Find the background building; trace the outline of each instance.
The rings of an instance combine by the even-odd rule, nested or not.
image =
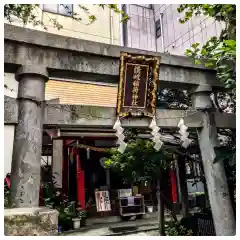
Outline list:
[[[121,16],[106,7],[103,9],[98,6],[91,4],[81,4],[88,8],[90,13],[96,16],[97,20],[93,23],[89,24],[88,14],[76,4],[65,4],[73,13],[80,14],[76,17],[81,17],[82,21],[79,22],[74,20],[71,14],[61,4],[41,4],[39,9],[36,10],[37,20],[42,21],[47,28],[47,30],[42,26],[34,26],[30,24],[25,25],[16,18],[11,24],[43,31],[48,31],[50,33],[82,39],[110,44],[119,45],[123,45],[128,47],[160,52],[168,52],[175,55],[183,55],[185,50],[190,47],[193,43],[198,42],[202,45],[213,36],[219,36],[224,24],[216,21],[205,16],[195,16],[185,24],[180,24],[179,19],[184,15],[178,13],[177,9],[180,4],[119,4],[119,8],[131,17],[127,24],[121,23]],[[59,30],[53,26],[51,19],[55,19],[64,27]]]
[[[107,7],[103,9],[95,5],[91,4],[82,4],[82,6],[86,6],[91,14],[96,16],[97,20],[93,23],[89,24],[88,14],[76,4],[63,4],[75,14],[79,14],[74,17],[81,17],[83,21],[77,21],[73,19],[73,14],[69,14],[69,11],[65,7],[60,4],[41,4],[39,8],[35,10],[36,20],[42,21],[47,28],[47,31],[42,25],[34,26],[31,24],[24,25],[19,19],[13,19],[12,24],[19,26],[30,28],[43,31],[46,31],[50,33],[66,36],[104,43],[118,45],[120,45],[120,15],[115,13]],[[53,25],[53,19],[55,19],[64,27],[59,30]]]
[[[130,47],[160,52],[167,52],[174,55],[183,55],[186,49],[190,47],[194,43],[199,42],[201,46],[213,36],[219,36],[220,33],[223,27],[222,23],[216,21],[205,16],[195,16],[185,24],[180,24],[179,19],[184,15],[177,12],[177,8],[180,6],[177,4],[146,4],[142,5],[128,4],[124,4],[122,7],[127,14],[131,17],[127,24],[123,28],[124,45]]]

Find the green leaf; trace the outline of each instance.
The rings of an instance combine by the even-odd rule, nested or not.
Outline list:
[[[95,20],[96,22],[96,18],[97,19],[95,15],[91,15],[90,14],[89,19],[92,24]]]
[[[199,43],[194,43],[194,45],[193,43],[191,47],[195,49],[201,44]]]
[[[207,53],[207,52],[206,48],[202,48],[201,53],[202,55],[206,55]]]
[[[228,68],[228,65],[220,65],[220,66],[216,68],[218,69],[224,69]]]
[[[226,44],[230,47],[232,48],[236,48],[236,41],[234,40],[223,40],[225,44]]]
[[[191,55],[192,53],[193,52],[189,49],[186,49],[185,54],[187,55]]]
[[[199,64],[201,64],[201,61],[197,59],[196,60],[195,58],[194,63],[198,65]]]
[[[211,62],[206,62],[205,65],[206,67],[210,67],[209,68],[214,66],[215,65]]]

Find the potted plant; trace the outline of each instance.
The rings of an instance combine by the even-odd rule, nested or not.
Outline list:
[[[72,218],[73,225],[73,229],[79,229],[81,225],[81,219],[78,217],[74,218]]]
[[[58,210],[59,214],[58,219],[59,230],[62,231],[66,231],[72,228],[72,218],[76,217],[75,208],[75,202],[70,202],[66,196],[57,190],[54,186],[54,176],[52,180],[43,184],[44,194],[43,198],[44,202],[44,205],[49,208]]]
[[[81,226],[85,226],[86,224],[86,211],[84,210],[80,210],[82,211],[78,212],[78,217],[80,218]]]
[[[86,222],[86,211],[81,209],[82,210],[78,210],[77,214],[76,212],[76,217],[72,218],[73,226],[74,229],[78,229],[83,226],[85,226]]]

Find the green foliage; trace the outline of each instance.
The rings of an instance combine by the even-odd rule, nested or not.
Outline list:
[[[188,230],[181,225],[180,223],[175,221],[170,221],[172,222],[167,222],[165,225],[165,231],[167,236],[192,236],[192,234],[193,234],[191,230]]]
[[[124,13],[125,12],[119,9],[117,4],[98,4],[98,6],[103,8],[104,10],[104,7],[108,7],[109,9],[114,10],[112,11],[118,14],[121,14],[122,16],[122,20],[120,21],[125,22],[126,22],[130,19],[128,15]]]
[[[199,43],[192,44],[191,48],[186,50],[185,54],[190,57],[194,59],[195,64],[199,64],[203,63],[206,67],[214,69],[217,71],[217,78],[224,84],[227,89],[231,89],[235,93],[236,83],[236,5],[228,4],[183,4],[178,8],[178,12],[180,13],[184,12],[184,17],[180,19],[180,23],[184,23],[191,19],[195,15],[203,15],[214,18],[217,21],[221,21],[225,23],[225,27],[222,31],[220,37],[214,36],[204,44],[201,49]]]
[[[170,89],[167,88],[163,89],[159,89],[157,93],[158,94],[157,103],[157,107],[165,109],[187,109],[191,104],[191,100],[187,93],[187,91],[182,89]]]
[[[53,181],[50,181],[43,184],[44,194],[44,206],[49,208],[51,209],[55,209],[59,212],[58,221],[59,219],[59,224],[63,226],[66,230],[67,229],[71,228],[72,220],[72,218],[78,217],[77,216],[75,209],[75,203],[68,200],[68,198],[64,195],[59,192],[54,186],[54,178],[53,176]]]
[[[39,25],[43,26],[44,29],[47,30],[47,28],[41,20],[37,20],[37,11],[40,7],[40,4],[5,4],[4,7],[4,18],[8,20],[11,24],[11,21],[12,23],[14,18],[18,18],[20,20],[25,24],[31,23],[35,26]],[[122,17],[122,22],[125,22],[129,20],[129,16],[119,9],[117,4],[93,4],[98,6],[103,9],[105,8],[109,8],[110,9],[114,12],[121,15]],[[96,16],[90,13],[89,9],[85,6],[80,4],[78,4],[79,9],[83,10],[83,11],[88,17],[89,22],[86,24],[91,24],[97,20]],[[82,21],[82,17],[77,13],[70,10],[68,6],[68,5],[63,4],[59,4],[61,5],[67,10],[69,14],[71,14],[73,19],[80,22]],[[58,22],[57,18],[49,17],[50,22],[52,23],[54,27],[59,30],[64,27],[63,26],[60,22]]]
[[[236,40],[224,40],[222,41],[213,36],[202,48],[198,47],[200,43],[193,44],[190,49],[187,49],[185,53],[188,56],[194,58],[195,64],[199,64],[204,63],[206,67],[215,69],[217,72],[217,78],[224,84],[226,88],[231,89],[235,89],[236,85]]]
[[[152,141],[138,138],[129,141],[128,145],[124,153],[122,154],[116,150],[112,150],[110,158],[105,162],[105,167],[109,167],[116,171],[126,182],[137,183],[147,181],[155,180],[159,178],[161,170],[166,168],[172,164],[173,158],[174,148],[172,148],[165,146],[162,147],[159,152],[156,152],[154,148],[153,149],[154,144]]]
[[[181,22],[179,23],[184,23],[191,19],[194,16],[201,15],[212,17],[218,21],[223,21],[227,22],[236,23],[236,5],[228,4],[181,4],[179,8],[177,9],[179,13],[184,12],[185,16],[179,20]]]
[[[13,21],[13,17],[16,17],[21,20],[25,24],[30,23],[34,23],[32,24],[36,25],[42,24],[42,22],[38,20],[36,20],[37,17],[34,11],[35,10],[41,6],[38,4],[5,4],[4,7],[4,18],[6,18],[10,23]]]
[[[4,185],[4,208],[9,208],[10,206],[9,202],[10,192],[7,186]]]
[[[82,211],[77,212],[77,217],[81,219],[86,219],[87,215],[86,216],[86,211],[80,210]]]

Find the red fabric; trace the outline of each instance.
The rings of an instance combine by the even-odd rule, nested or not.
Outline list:
[[[173,169],[171,169],[170,172],[171,181],[172,191],[172,199],[173,203],[176,203],[177,201],[177,186],[176,179],[176,175]]]
[[[74,147],[73,149],[72,147],[72,153],[74,158],[78,153],[78,149]]]
[[[8,188],[10,188],[10,179],[9,178],[5,178],[5,180],[7,184]]]
[[[76,140],[65,140],[65,146],[66,146],[70,144]]]
[[[81,208],[85,209],[85,192],[84,175],[84,171],[82,171],[81,166],[79,153],[78,153],[76,158],[77,162],[77,199],[81,206]]]

